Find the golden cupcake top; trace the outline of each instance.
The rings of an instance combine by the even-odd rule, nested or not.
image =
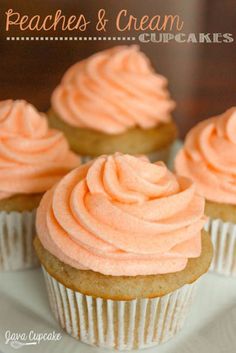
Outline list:
[[[171,113],[176,104],[171,100],[167,87],[167,79],[156,73],[152,67],[149,60],[145,54],[141,52],[138,46],[132,46],[119,46],[99,52],[82,61],[75,64],[64,75],[61,82],[52,95],[52,108],[59,116],[63,120],[70,125],[77,127],[97,130],[109,134],[119,134],[124,132],[129,129],[137,126],[146,129],[154,127],[159,124],[169,122],[171,118]]]
[[[26,194],[43,193],[58,181],[66,173],[80,164],[80,158],[70,151],[67,141],[62,133],[56,130],[49,129],[45,114],[40,113],[30,104],[23,100],[6,100],[0,102],[0,199],[4,199],[17,194]]]

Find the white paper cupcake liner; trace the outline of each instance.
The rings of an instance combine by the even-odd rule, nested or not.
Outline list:
[[[37,266],[39,262],[33,247],[33,239],[36,233],[35,228],[35,210],[31,211],[18,212],[14,211],[10,212],[1,211],[0,214],[0,271],[17,270],[25,269]]]
[[[205,226],[206,231],[210,234],[214,249],[214,254],[212,262],[210,268],[211,271],[227,276],[236,276],[236,224],[229,222],[225,222],[220,219],[212,219],[210,218]]]
[[[117,301],[99,298],[94,298],[91,296],[85,295],[67,288],[55,279],[43,268],[51,308],[54,315],[61,326],[68,334],[85,343],[91,345],[108,348],[114,348],[120,350],[140,349],[150,347],[167,341],[180,330],[190,309],[197,282],[185,286],[165,296],[151,299],[139,299],[128,301]]]

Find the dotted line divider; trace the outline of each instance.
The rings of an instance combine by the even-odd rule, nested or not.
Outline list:
[[[100,36],[96,37],[92,36],[87,37],[67,36],[68,37],[56,36],[55,37],[49,36],[46,37],[42,36],[11,36],[6,38],[7,41],[108,41],[116,40],[119,41],[135,41],[137,37],[127,36]]]

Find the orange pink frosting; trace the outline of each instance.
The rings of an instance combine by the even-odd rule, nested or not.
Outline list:
[[[169,93],[166,88],[167,84],[167,80],[162,76],[155,73],[147,57],[140,51],[138,46],[119,46],[97,53],[87,59],[77,63],[70,68],[63,77],[62,81],[52,94],[52,106],[54,111],[68,124],[76,127],[93,129],[110,134],[117,134],[122,133],[128,129],[138,126],[144,129],[152,128],[160,123],[166,123],[170,120],[171,112],[175,106],[174,102],[170,98]]]
[[[206,120],[200,123],[188,133],[184,146],[178,154],[175,163],[175,167],[178,174],[187,176],[193,180],[196,184],[198,192],[204,196],[208,200],[219,203],[236,204],[236,107],[233,107],[224,113],[218,116]]]
[[[102,156],[77,168],[68,174],[52,189],[45,194],[38,209],[36,220],[37,233],[44,247],[62,261],[78,269],[88,269],[108,275],[116,276],[120,275],[129,276],[170,273],[179,271],[184,269],[189,258],[199,257],[201,250],[201,231],[205,223],[204,210],[204,198],[196,194],[194,185],[189,179],[173,175],[161,161],[153,164],[143,157],[139,158],[128,155],[117,154],[109,156]]]
[[[0,102],[0,200],[18,194],[22,194],[41,193],[47,190],[64,175],[72,169],[79,165],[80,159],[70,151],[67,141],[61,132],[55,130],[49,129],[46,117],[40,113],[30,104],[22,100],[6,100]]]

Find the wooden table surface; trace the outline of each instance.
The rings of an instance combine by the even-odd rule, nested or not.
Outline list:
[[[91,0],[69,1],[64,0],[50,1],[31,1],[1,0],[0,5],[0,99],[13,98],[23,98],[33,103],[40,110],[47,110],[50,105],[50,95],[53,89],[59,81],[64,71],[73,63],[99,50],[119,44],[118,42],[88,42],[65,41],[61,42],[49,41],[38,42],[24,41],[6,41],[6,35],[22,35],[18,30],[6,33],[4,27],[4,13],[7,9],[11,8],[22,13],[44,15],[55,12],[59,8],[67,15],[77,14],[82,12],[91,18],[95,17],[98,9],[103,7],[107,9],[107,16],[113,18],[120,9],[125,8],[138,17],[146,13],[150,15],[178,13],[184,20],[184,32],[205,32],[232,33],[236,41],[236,0],[187,0],[147,0],[143,1],[127,0],[120,2],[112,0],[103,0],[97,1]],[[183,44],[175,43],[150,43],[141,45],[142,50],[150,57],[156,70],[168,78],[171,93],[177,104],[175,115],[182,137],[198,121],[215,114],[222,112],[232,105],[236,105],[236,43]],[[106,35],[118,35],[113,26]],[[90,35],[96,34],[92,28]],[[27,31],[23,35],[29,35]],[[136,44],[140,44],[137,39]],[[30,35],[39,35],[34,33]]]

